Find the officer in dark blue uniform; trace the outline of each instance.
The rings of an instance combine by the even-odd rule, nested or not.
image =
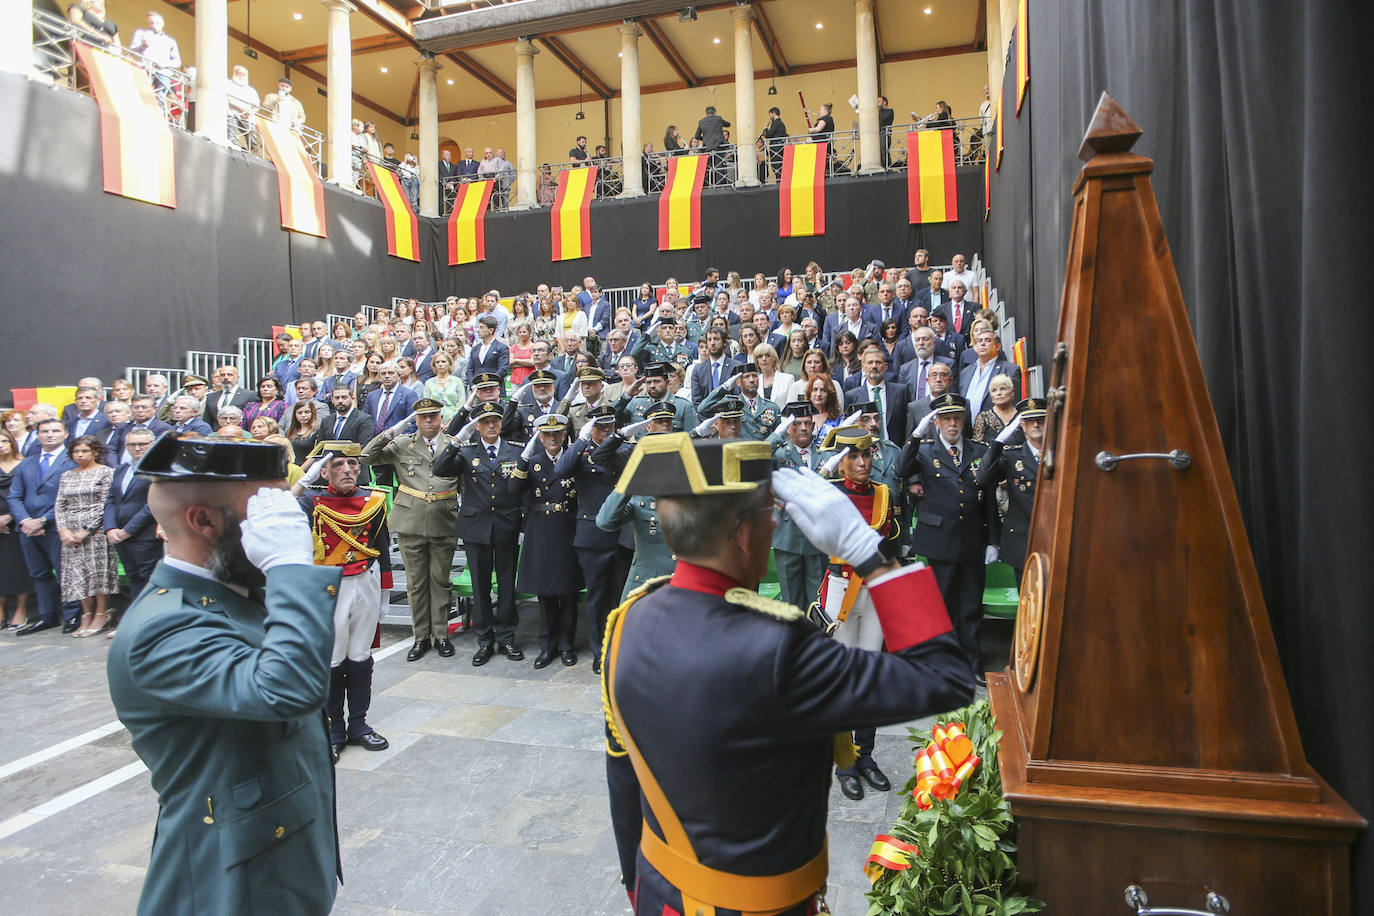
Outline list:
[[[582,585],[577,555],[571,548],[577,529],[577,488],[572,476],[557,473],[556,464],[565,449],[569,419],[561,414],[548,414],[538,420],[535,427],[539,435],[525,447],[512,474],[512,493],[525,496],[524,561],[519,566],[516,583],[519,592],[537,595],[541,616],[539,639],[541,650],[534,663],[534,668],[543,668],[560,656],[564,665],[575,665],[578,659],[574,648],[577,597]]]
[[[996,561],[1001,526],[995,503],[986,486],[978,483],[978,471],[988,447],[963,436],[968,416],[967,399],[949,392],[931,401],[933,421],[939,432],[932,440],[918,438],[926,432],[919,428],[903,448],[898,472],[918,501],[913,548],[931,564],[960,642],[981,683],[981,664],[978,641],[987,564]]]
[[[593,655],[593,671],[600,674],[602,641],[606,619],[611,609],[618,603],[630,563],[631,552],[622,546],[619,532],[602,530],[597,524],[598,513],[616,483],[616,474],[596,460],[595,450],[606,441],[615,428],[616,414],[614,408],[603,406],[591,410],[581,436],[561,454],[555,465],[555,473],[561,477],[573,477],[577,493],[577,513],[576,530],[572,543],[577,555],[586,589],[583,611],[587,638]]]
[[[462,540],[470,571],[473,594],[473,625],[479,645],[471,661],[475,667],[486,664],[497,649],[514,662],[525,658],[514,637],[518,624],[515,580],[521,517],[521,500],[510,488],[511,477],[520,460],[520,449],[500,436],[504,417],[501,407],[489,402],[476,407],[468,424],[436,458],[433,465],[435,475],[460,478],[461,502],[455,525],[455,535]],[[490,583],[495,572],[497,601],[494,616]]]
[[[608,620],[604,677],[610,806],[624,880],[636,914],[813,914],[827,877],[826,823],[831,766],[855,760],[848,730],[905,721],[964,704],[972,695],[972,681],[930,571],[882,559],[875,533],[843,493],[810,470],[772,470],[772,446],[760,441],[693,440],[683,433],[645,437],[631,456],[616,488],[623,493],[656,497],[663,535],[679,559],[673,576],[638,589]],[[775,496],[819,551],[845,560],[866,580],[889,653],[863,651],[826,638],[796,607],[757,595],[773,537]]]
[[[998,435],[990,446],[978,470],[977,481],[982,486],[994,486],[1003,481],[1007,482],[1008,508],[1002,526],[999,548],[1001,560],[1013,567],[1018,585],[1024,570],[1029,528],[1040,464],[1046,412],[1046,400],[1028,397],[1017,404],[1017,415]]]
[[[502,430],[503,437],[513,438],[516,431],[513,406],[504,396],[504,377],[494,372],[484,372],[475,374],[472,381],[472,391],[466,403],[455,414],[444,430],[451,437],[470,422],[476,409],[485,404],[493,404],[501,410],[505,419]]]
[[[538,418],[557,409],[556,387],[559,376],[551,370],[543,369],[534,371],[526,380],[527,391],[516,399],[512,399],[508,408],[508,421],[503,432],[522,447],[535,437],[534,424]]]

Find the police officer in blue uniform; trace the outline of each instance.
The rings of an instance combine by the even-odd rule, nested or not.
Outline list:
[[[461,541],[469,565],[473,595],[473,627],[479,644],[472,658],[473,666],[484,666],[497,650],[514,662],[525,658],[514,636],[518,625],[515,583],[519,536],[522,517],[520,498],[511,491],[510,479],[520,459],[520,449],[501,436],[504,413],[496,404],[487,403],[479,405],[455,439],[436,456],[432,471],[438,476],[459,478],[461,493],[460,505],[455,524],[455,534]],[[494,614],[491,591],[493,571],[496,579],[496,602]]]
[[[932,410],[903,448],[898,472],[918,501],[913,549],[931,564],[961,644],[981,683],[982,672],[978,641],[987,564],[997,560],[1000,523],[995,502],[986,486],[978,482],[978,471],[988,447],[964,436],[968,415],[967,400],[959,394],[947,393],[931,401]],[[933,439],[921,439],[928,421],[933,423],[938,433]]]
[[[1043,398],[1026,398],[1017,404],[1017,416],[1007,424],[990,445],[978,471],[978,484],[992,487],[1003,481],[1007,483],[1008,507],[1002,525],[999,549],[1001,560],[1013,568],[1018,586],[1024,570],[1029,528],[1040,464],[1047,405]]]
[[[530,374],[523,387],[527,390],[510,401],[507,410],[507,417],[503,434],[522,447],[535,437],[534,424],[538,418],[557,409],[556,390],[558,375],[550,369],[540,369]]]
[[[571,548],[576,534],[578,492],[573,476],[556,471],[557,463],[565,449],[569,419],[561,414],[547,414],[536,423],[537,436],[526,445],[511,476],[512,493],[525,497],[524,560],[519,566],[516,583],[519,592],[537,595],[541,617],[539,639],[541,650],[533,665],[541,669],[559,657],[569,667],[578,661],[574,646],[577,598],[583,582],[576,552]]]
[[[765,913],[793,916],[814,913],[827,876],[826,823],[831,766],[855,760],[848,730],[904,721],[961,705],[972,697],[972,681],[930,571],[882,559],[876,533],[841,492],[810,470],[772,470],[772,446],[758,441],[700,440],[674,432],[639,442],[616,487],[623,493],[656,497],[664,538],[679,558],[674,574],[634,592],[608,621],[604,671],[610,808],[625,885],[637,915]],[[775,496],[818,550],[848,562],[866,580],[889,653],[853,649],[825,637],[796,607],[757,595],[773,538]]]
[[[141,459],[137,472],[151,478],[148,506],[166,536],[166,554],[122,620],[106,659],[110,694],[135,750],[148,767],[159,806],[156,832],[139,907],[139,914],[329,913],[340,876],[330,744],[323,709],[329,688],[334,612],[342,574],[338,567],[316,566],[309,523],[285,485],[288,451],[275,445],[227,439],[182,439],[166,432]]]

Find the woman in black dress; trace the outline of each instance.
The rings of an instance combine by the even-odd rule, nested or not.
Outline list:
[[[15,438],[6,430],[0,430],[0,624],[4,624],[4,599],[15,596],[15,606],[13,614],[2,629],[13,632],[26,623],[28,596],[34,589],[19,543],[16,523],[9,513],[6,503],[14,473],[22,459]]]
[[[305,465],[305,458],[313,446],[314,437],[320,423],[317,402],[312,399],[298,401],[291,409],[291,419],[285,433],[286,438],[290,441],[294,455],[294,463],[300,466]]]

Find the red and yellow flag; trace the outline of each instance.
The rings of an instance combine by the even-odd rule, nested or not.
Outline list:
[[[898,871],[909,869],[913,859],[920,854],[917,846],[904,842],[889,835],[880,834],[875,837],[864,870],[871,883],[875,883],[885,869]]]
[[[418,221],[396,173],[388,169],[380,168],[374,163],[369,161],[368,168],[385,209],[388,249],[390,255],[414,261],[420,261]]]
[[[287,126],[259,116],[255,121],[266,150],[277,171],[282,225],[286,229],[327,238],[323,185],[315,168],[310,162],[300,138]]]
[[[780,237],[820,236],[825,234],[825,169],[828,153],[828,142],[791,144],[784,147],[783,169],[779,185]]]
[[[595,165],[564,171],[558,184],[554,205],[551,211],[551,259],[557,261],[591,257],[590,221],[590,203],[594,195],[597,170]]]
[[[76,386],[54,386],[56,387],[11,388],[11,402],[15,410],[25,412],[37,403],[44,403],[50,405],[59,412],[67,405],[74,403]]]
[[[958,221],[958,213],[953,130],[919,130],[907,133],[907,145],[909,222],[913,224]]]
[[[995,170],[1000,170],[1000,165],[1002,158],[1004,145],[1003,138],[1003,109],[1002,100],[1003,94],[1000,89],[996,112],[995,121],[995,161],[994,166]]]
[[[80,41],[74,41],[77,56],[87,72],[100,111],[103,185],[107,192],[172,208],[176,207],[174,154],[171,129],[154,93],[147,72],[127,60],[94,48]]]
[[[1020,385],[1018,389],[1022,397],[1026,396],[1028,380],[1028,362],[1026,338],[1020,337],[1013,346],[1013,360],[1020,370]]]
[[[985,151],[984,160],[984,186],[985,204],[983,217],[985,222],[989,219],[990,211],[991,157],[990,151]]]
[[[493,179],[460,184],[447,225],[449,266],[474,263],[485,260],[485,215],[495,184]]]
[[[1017,88],[1017,97],[1016,114],[1019,118],[1023,101],[1027,92],[1029,80],[1028,21],[1028,0],[1019,0],[1017,14],[1016,37],[1017,49],[1016,56]]]
[[[666,182],[659,201],[659,250],[675,250],[696,249],[701,247],[701,222],[700,199],[709,156],[700,154],[673,157],[668,160]]]

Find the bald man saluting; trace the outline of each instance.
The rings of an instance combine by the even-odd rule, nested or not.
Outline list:
[[[334,608],[342,574],[338,567],[315,566],[309,523],[286,487],[287,451],[274,444],[222,439],[182,438],[167,432],[145,454],[135,471],[151,479],[148,506],[166,536],[166,554],[121,623],[106,660],[111,696],[136,752],[147,765],[159,800],[158,824],[138,913],[270,913],[323,914],[330,911],[340,877],[330,747],[322,710],[329,690]]]

